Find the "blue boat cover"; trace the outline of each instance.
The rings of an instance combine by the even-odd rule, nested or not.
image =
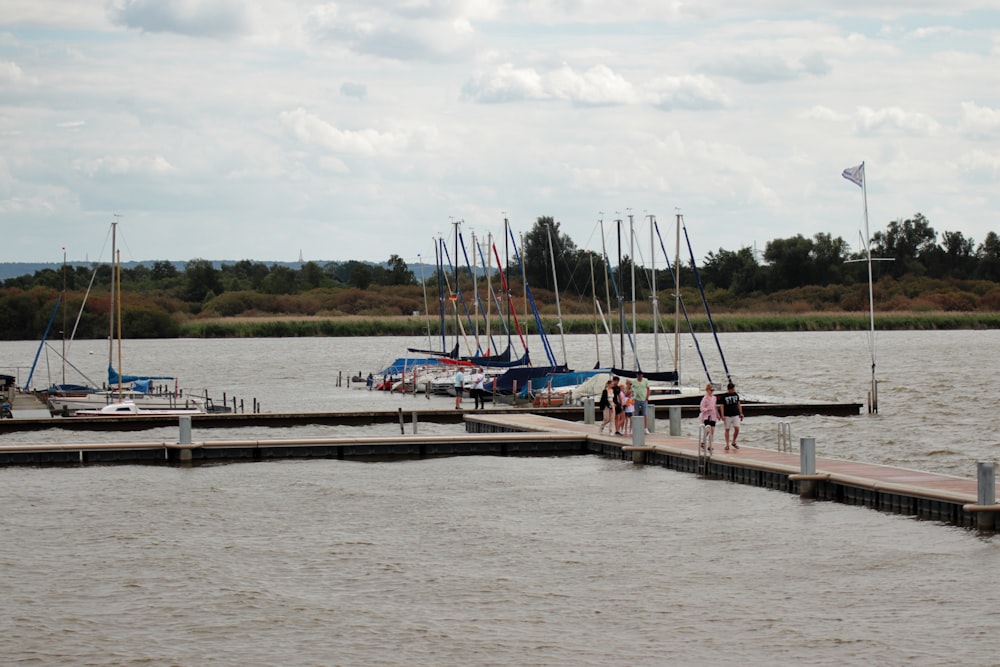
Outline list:
[[[416,366],[437,365],[444,365],[444,362],[435,357],[406,357],[402,358],[398,358],[388,366],[377,373],[376,376],[393,376],[401,374]]]

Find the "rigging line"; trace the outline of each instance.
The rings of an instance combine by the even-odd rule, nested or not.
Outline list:
[[[458,237],[463,256],[465,260],[467,270],[469,271],[470,276],[473,276],[473,272],[464,240],[463,234],[459,231]],[[473,278],[474,290],[473,288],[474,302],[478,307],[481,315],[485,318],[485,311],[477,289],[475,289],[475,278]],[[477,335],[476,342],[477,354],[483,354],[483,352]],[[472,328],[471,316],[470,318],[470,328]],[[475,319],[478,323],[479,316]],[[466,311],[468,315],[468,309],[466,306]],[[487,323],[484,318],[484,323],[489,324]]]
[[[677,297],[677,301],[687,324],[697,353],[702,365],[708,382],[712,382],[711,376],[703,353],[701,347],[685,304],[681,296],[676,276],[670,264],[669,256],[667,252],[659,229],[658,222],[654,221],[655,228],[661,249],[666,259],[668,272],[674,285],[674,290]],[[674,371],[678,373],[678,383],[680,382],[679,373],[679,369],[675,368]]]
[[[504,309],[503,309],[499,298],[492,286],[491,281],[489,284],[489,295],[493,298],[493,302],[496,306],[497,310],[497,315],[504,329],[504,333],[509,337],[509,331],[507,321],[503,314]],[[482,248],[477,248],[480,258],[484,265],[486,265],[485,257],[483,255]],[[491,332],[490,340],[494,351],[499,351]],[[497,267],[496,271],[500,271],[499,267]],[[487,252],[490,250],[487,247]]]
[[[498,264],[498,270],[501,280],[503,288],[508,297],[507,301],[508,305],[508,315],[513,317],[515,328],[523,347],[525,354],[528,354],[528,345],[519,323],[517,316],[516,309],[509,298],[510,290],[505,271],[500,268],[500,260],[498,251],[494,242],[493,251]]]
[[[444,247],[445,255],[455,276],[456,283],[454,287],[454,291],[457,301],[453,303],[456,315],[459,315],[458,306],[460,303],[465,313],[470,330],[474,328],[471,315],[469,311],[468,305],[460,288],[458,277],[458,269],[457,265],[458,257],[455,258],[455,263],[453,264],[446,245]],[[472,347],[469,342],[468,335],[460,317],[456,317],[457,323],[462,334],[462,337],[465,343],[467,352],[469,356],[473,356]]]
[[[524,286],[525,294],[530,305],[540,338],[550,366],[556,366],[557,363],[543,326],[528,282],[524,279]],[[516,261],[524,274],[524,265],[511,229],[508,227],[508,232],[514,252]]]
[[[630,345],[636,362],[636,370],[641,370],[641,364],[639,361],[635,343],[627,318],[622,318],[624,328],[624,332],[627,336]],[[623,303],[622,298],[619,292],[617,280],[615,278],[615,272],[609,270],[608,274],[610,278],[610,282],[613,288],[620,310]],[[605,255],[605,261],[609,262],[608,258]]]
[[[729,369],[718,338],[718,333],[711,314],[695,259],[686,226],[683,222],[683,216],[681,216],[682,226],[688,248],[694,274],[696,282],[716,345],[728,381],[732,379]]]

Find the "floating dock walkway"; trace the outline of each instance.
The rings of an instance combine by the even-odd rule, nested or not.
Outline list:
[[[305,425],[366,425],[398,422],[402,413],[409,421],[415,411],[421,421],[441,423],[460,423],[471,410],[456,411],[452,407],[437,409],[415,409],[416,405],[408,409],[341,412],[266,413],[209,413],[192,415],[194,428],[237,428],[251,426],[282,427]],[[15,405],[13,420],[0,420],[0,433],[18,431],[32,431],[50,429],[87,430],[142,430],[177,424],[177,417],[166,415],[140,415],[85,417],[51,417],[38,400],[31,397],[37,405],[29,412]],[[749,417],[766,415],[773,416],[824,415],[831,416],[857,416],[864,406],[859,403],[744,403],[744,412]],[[536,408],[522,408],[494,406],[485,411],[491,414],[522,414],[527,411],[541,413],[569,420],[582,420],[585,408],[581,406],[567,406]],[[680,406],[682,416],[693,417],[698,414],[698,406]],[[656,413],[661,420],[668,414],[669,406],[656,406]]]
[[[374,461],[469,455],[514,456],[600,455],[646,465],[656,465],[713,479],[762,487],[810,497],[990,531],[1000,507],[995,501],[997,489],[991,468],[986,489],[981,481],[880,465],[816,457],[814,471],[804,473],[800,454],[745,446],[724,452],[721,444],[708,453],[695,440],[658,433],[625,437],[598,433],[596,425],[518,410],[506,412],[471,411],[453,412],[465,421],[467,433],[452,435],[408,435],[368,437],[267,440],[191,441],[191,424],[181,417],[178,442],[112,443],[0,446],[0,466],[47,466],[129,464],[189,465],[193,464],[288,459],[329,459]]]

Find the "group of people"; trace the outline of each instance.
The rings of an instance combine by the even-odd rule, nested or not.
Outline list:
[[[699,421],[704,425],[704,443],[709,451],[712,451],[716,424],[720,421],[724,423],[725,443],[725,450],[732,448],[739,449],[737,441],[740,431],[740,425],[744,417],[743,407],[739,396],[735,391],[734,383],[729,382],[727,386],[727,392],[718,396],[714,394],[714,386],[709,382],[705,388],[705,394],[700,403]],[[732,441],[729,440],[732,431]]]
[[[634,380],[626,380],[623,387],[618,376],[614,376],[607,381],[604,389],[601,394],[598,406],[602,411],[602,422],[599,427],[599,433],[603,433],[605,428],[617,435],[629,435],[632,431],[632,417],[637,416],[642,416],[645,433],[649,433],[648,424],[646,420],[649,391],[649,383],[644,377],[642,372],[638,371]]]
[[[475,409],[481,409],[485,407],[485,376],[481,368],[474,368],[470,379],[472,386],[469,392],[475,402]],[[465,374],[460,366],[454,375],[455,405],[455,409],[461,409],[465,386]]]

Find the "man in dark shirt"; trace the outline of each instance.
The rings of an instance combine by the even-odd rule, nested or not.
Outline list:
[[[718,396],[718,401],[723,413],[726,446],[725,449],[728,450],[731,444],[736,449],[740,449],[736,441],[740,431],[740,424],[744,417],[743,410],[739,395],[735,391],[734,383],[729,382],[727,386],[727,392]],[[730,430],[733,430],[732,440],[730,444]]]

